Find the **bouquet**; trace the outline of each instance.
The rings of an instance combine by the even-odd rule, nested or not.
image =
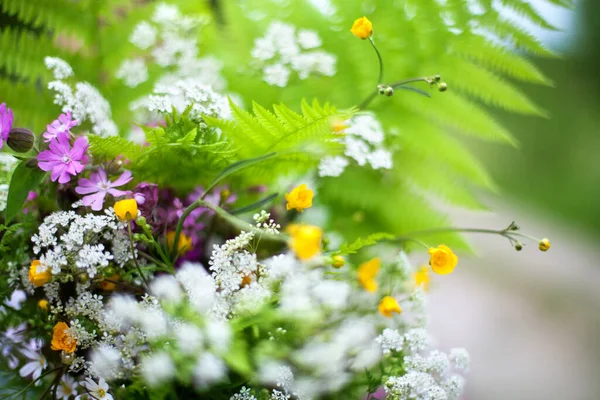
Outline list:
[[[12,110],[9,102],[0,105],[0,133],[3,223],[0,227],[1,272],[0,347],[4,398],[95,399],[175,399],[196,398],[237,400],[328,399],[395,399],[450,400],[460,398],[470,359],[465,348],[445,352],[435,349],[427,331],[426,299],[432,277],[453,273],[459,262],[453,245],[466,249],[457,233],[471,232],[500,235],[519,251],[529,239],[545,252],[551,243],[521,232],[514,222],[501,229],[445,227],[436,223],[414,229],[375,231],[399,214],[393,201],[400,184],[393,171],[404,155],[369,106],[379,98],[444,96],[449,87],[439,75],[392,81],[384,80],[384,54],[376,44],[376,29],[367,17],[358,18],[344,33],[363,46],[360,57],[374,56],[379,80],[353,106],[338,108],[322,100],[302,101],[291,108],[285,104],[247,105],[235,88],[225,89],[218,60],[199,56],[194,32],[207,21],[168,4],[158,4],[149,19],[137,24],[128,37],[140,55],[122,62],[113,77],[134,92],[148,83],[150,74],[159,76],[126,108],[131,132],[124,134],[110,104],[92,84],[77,79],[76,70],[61,57],[45,57],[45,65],[52,77],[45,89],[52,94],[56,114],[39,135],[15,122],[28,120]],[[286,87],[291,79],[326,79],[336,74],[336,53],[325,50],[318,32],[275,21],[256,39],[251,51],[254,77],[271,87]],[[375,212],[368,198],[377,195],[390,205]]]

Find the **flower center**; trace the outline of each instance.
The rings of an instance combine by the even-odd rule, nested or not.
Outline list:
[[[70,157],[65,155],[65,156],[62,157],[62,162],[66,164],[70,163],[71,159]]]
[[[107,191],[109,188],[110,190],[110,184],[107,182],[101,182],[98,184],[98,188],[102,190]]]
[[[105,390],[104,389],[100,389],[98,392],[98,394],[100,398],[104,398],[106,394]]]

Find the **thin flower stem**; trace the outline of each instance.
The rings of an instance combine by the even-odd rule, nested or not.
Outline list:
[[[379,65],[379,75],[378,79],[377,84],[381,84],[383,80],[384,66],[382,58],[380,53],[376,46],[372,37],[369,37],[369,41],[371,44],[376,53],[378,59]]]
[[[140,276],[143,281],[146,288],[148,288],[148,283],[142,272],[136,257],[135,256],[135,251],[131,228],[131,224],[128,220],[127,224],[128,226],[129,239],[130,243],[130,248],[134,262]]]
[[[420,77],[416,78],[412,78],[399,81],[388,85],[394,89],[405,85],[410,83],[419,82],[425,82],[429,83],[431,81],[424,77]],[[357,107],[360,110],[364,110],[377,95],[379,91],[378,87],[360,103]]]

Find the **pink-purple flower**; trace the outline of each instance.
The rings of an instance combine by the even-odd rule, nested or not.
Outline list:
[[[0,106],[0,148],[2,148],[5,140],[7,141],[10,131],[12,127],[13,119],[13,113],[11,109],[7,107],[5,103],[1,103]]]
[[[86,137],[78,137],[75,141],[72,147],[69,140],[69,135],[65,133],[60,133],[55,139],[50,142],[49,149],[38,154],[37,159],[39,168],[45,171],[51,171],[51,181],[57,181],[62,184],[69,182],[72,176],[79,174],[84,168],[87,161],[85,154],[88,147],[88,143]]]
[[[124,191],[114,188],[124,185],[132,180],[132,176],[130,171],[124,171],[118,179],[112,182],[108,179],[105,170],[101,168],[96,172],[91,174],[90,179],[84,178],[79,179],[79,184],[75,190],[78,194],[87,195],[82,198],[83,205],[92,207],[92,210],[98,211],[102,209],[104,200],[106,195],[110,194],[115,197],[132,194],[130,191]]]
[[[60,133],[70,134],[70,129],[78,124],[80,122],[77,120],[73,120],[70,111],[67,111],[66,114],[61,114],[57,119],[47,126],[47,131],[43,133],[44,139],[45,137],[45,142],[49,142],[57,137]]]

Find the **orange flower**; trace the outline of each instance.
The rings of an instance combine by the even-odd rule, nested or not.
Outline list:
[[[77,344],[77,340],[70,336],[68,329],[68,325],[64,322],[58,322],[53,329],[53,336],[51,342],[51,349],[58,351],[63,351],[67,353],[72,353],[75,351]]]
[[[186,253],[192,249],[192,239],[181,232],[178,242],[177,246],[177,250],[181,256]],[[171,249],[174,243],[175,237],[175,231],[169,231],[166,236],[167,242],[168,247]]]
[[[287,232],[291,235],[291,240],[289,244],[290,248],[294,251],[297,257],[301,260],[308,260],[320,253],[321,249],[322,232],[320,228],[315,226],[300,224],[292,224],[287,228]]]
[[[31,283],[36,287],[42,286],[50,281],[52,277],[51,271],[48,267],[43,264],[38,260],[34,260],[31,264],[29,269],[28,278]]]
[[[289,193],[284,196],[287,201],[286,208],[288,210],[295,209],[299,212],[302,212],[303,210],[311,207],[314,194],[312,190],[308,188],[306,184],[302,184],[295,188]]]
[[[396,299],[390,296],[385,296],[380,302],[378,307],[381,314],[386,317],[391,318],[394,312],[400,314],[402,310]]]
[[[381,264],[380,258],[374,258],[360,265],[358,269],[358,280],[361,285],[366,291],[371,292],[377,292],[378,284],[375,278],[379,271]]]
[[[352,34],[359,38],[364,40],[369,38],[373,33],[373,27],[371,21],[365,17],[363,17],[356,20],[355,21],[351,29]]]
[[[436,248],[430,248],[428,252],[430,256],[430,260],[429,263],[435,273],[443,275],[449,274],[453,271],[456,266],[458,261],[458,257],[454,254],[450,248],[444,245],[440,245]]]
[[[416,286],[421,288],[425,291],[427,291],[429,287],[430,281],[429,270],[427,266],[423,266],[417,271],[413,274],[414,281]]]

